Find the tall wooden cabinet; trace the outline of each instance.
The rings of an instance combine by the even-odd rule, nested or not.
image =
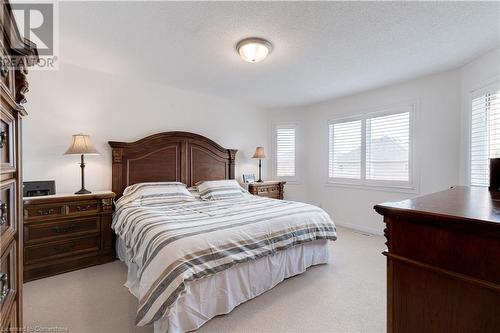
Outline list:
[[[33,43],[21,38],[13,18],[11,7],[8,1],[1,0],[0,6],[0,158],[0,261],[0,332],[15,332],[17,327],[22,327],[22,296],[23,270],[22,203],[21,118],[27,114],[22,105],[25,101],[24,95],[27,91],[28,85],[26,79],[27,67],[34,64],[38,59],[36,48]]]

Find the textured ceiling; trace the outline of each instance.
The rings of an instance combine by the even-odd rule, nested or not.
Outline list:
[[[60,2],[60,39],[61,61],[115,74],[135,77],[181,88],[252,103],[264,107],[281,107],[307,104],[457,67],[500,45],[500,2],[259,2]],[[241,38],[257,36],[269,39],[274,45],[273,53],[264,62],[252,64],[241,61],[233,47]]]

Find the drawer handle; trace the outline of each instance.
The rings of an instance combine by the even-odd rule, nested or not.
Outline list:
[[[7,144],[7,132],[5,131],[1,131],[0,134],[0,149],[4,148]]]
[[[43,216],[53,214],[55,212],[54,209],[49,209],[47,210],[38,210],[38,214]]]
[[[8,208],[7,204],[3,202],[1,202],[0,205],[0,225],[2,225],[6,224],[7,220],[7,216]]]
[[[76,228],[77,224],[72,224],[67,227],[61,227],[57,226],[52,229],[54,232],[59,233],[66,233],[72,231]]]
[[[57,245],[53,246],[53,249],[59,252],[64,252],[73,250],[75,247],[75,243],[68,243],[70,244],[62,245]]]
[[[92,208],[92,206],[91,205],[83,206],[79,206],[79,204],[76,208],[77,211],[86,211]]]
[[[0,272],[0,281],[1,285],[0,298],[0,303],[3,303],[4,300],[7,296],[9,291],[9,287],[8,274],[3,272]]]
[[[0,74],[2,77],[6,77],[8,73],[8,69],[5,58],[3,57],[1,57],[0,60]]]

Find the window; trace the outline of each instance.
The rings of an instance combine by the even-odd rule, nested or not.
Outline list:
[[[476,186],[489,186],[489,158],[495,158],[500,157],[500,89],[498,84],[496,84],[472,93],[472,97],[471,110],[472,108],[471,129],[470,162],[470,184]]]
[[[275,139],[276,147],[276,176],[282,178],[295,178],[296,174],[296,129],[295,125],[277,125],[276,128],[276,135]]]
[[[343,183],[373,186],[412,188],[413,181],[412,172],[412,157],[411,124],[413,105],[404,107],[400,107],[382,112],[372,113],[345,120],[332,121],[329,125],[329,181],[335,183]]]
[[[361,120],[357,120],[355,121],[349,121],[331,124],[329,127],[329,138],[330,142],[329,153],[329,178],[360,179],[361,175]]]
[[[366,178],[374,180],[384,180],[409,182],[409,132],[410,128],[409,124],[410,116],[410,112],[406,112],[396,114],[366,119]]]

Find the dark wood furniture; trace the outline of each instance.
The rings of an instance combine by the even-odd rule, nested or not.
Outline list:
[[[375,206],[375,210],[384,216],[388,250],[384,253],[387,257],[387,300],[388,332],[483,332],[500,332],[500,193],[489,192],[486,188],[458,187],[449,190],[395,203],[386,203]]]
[[[22,223],[22,153],[21,118],[27,114],[25,108],[21,105],[26,101],[25,96],[28,86],[26,79],[27,67],[37,62],[38,58],[35,45],[27,40],[21,38],[17,29],[9,2],[1,0],[0,5],[0,152],[1,159],[0,164],[0,332],[14,331],[23,325],[22,314],[22,291],[23,273],[22,248],[23,244]]]
[[[235,157],[237,150],[224,148],[206,137],[193,133],[176,131],[156,134],[131,143],[110,141],[109,143],[112,148],[112,189],[119,198],[127,186],[142,182],[179,181],[193,187],[198,181],[207,180],[234,179],[235,167]]]
[[[114,261],[113,233],[111,228],[112,216],[112,203],[115,196],[113,192],[105,191],[81,195],[72,194],[54,195],[24,198],[24,281],[28,281],[103,263]]]
[[[265,181],[263,182],[257,182],[248,184],[248,189],[251,194],[266,197],[283,200],[284,192],[284,184],[287,182],[281,181]]]

